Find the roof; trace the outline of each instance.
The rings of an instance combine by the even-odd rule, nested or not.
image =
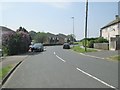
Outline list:
[[[120,18],[116,18],[118,19],[114,20],[103,27],[100,29],[103,29],[116,24],[120,23]]]
[[[58,34],[56,35],[51,33],[47,33],[47,36],[49,37],[53,37],[57,38],[55,37],[59,38],[63,38],[63,39],[67,37],[66,35],[62,34]]]
[[[56,36],[63,38],[67,38],[67,36],[63,34],[60,33]]]
[[[0,26],[0,31],[2,31],[2,34],[10,32],[10,33],[14,33],[16,32],[6,27],[2,26]]]
[[[47,33],[47,36],[50,37],[55,37],[55,35],[51,33]]]

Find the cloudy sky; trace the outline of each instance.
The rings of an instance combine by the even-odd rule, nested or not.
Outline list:
[[[5,26],[14,30],[15,30],[20,26],[24,27],[29,31],[33,30],[37,32],[39,31],[42,32],[50,32],[55,34],[62,33],[67,35],[73,33],[73,24],[72,19],[71,17],[75,16],[74,26],[75,24],[75,35],[77,39],[82,39],[84,36],[84,32],[85,14],[85,2],[1,2],[0,9],[1,14],[0,15],[0,26]],[[100,28],[107,24],[111,21],[115,19],[115,15],[118,14],[118,3],[116,2],[89,2],[88,24],[88,37],[95,37],[99,36],[99,34]]]

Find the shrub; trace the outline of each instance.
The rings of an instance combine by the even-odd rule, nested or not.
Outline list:
[[[93,40],[91,40],[88,45],[89,48],[94,48],[94,45],[95,41]]]
[[[94,43],[108,43],[108,40],[107,40],[102,37],[97,37],[99,38],[87,38],[87,45],[86,46],[90,48],[94,48]],[[85,45],[85,39],[81,40],[84,47]]]
[[[108,40],[107,40],[102,37],[100,37],[94,41],[97,43],[108,43]]]
[[[27,52],[29,48],[30,42],[31,44],[31,40],[30,36],[26,30],[25,31],[21,30],[23,31],[18,30],[17,32],[13,34],[14,33],[8,33],[10,32],[2,34],[2,44],[3,48],[2,46],[3,52],[3,54],[9,55],[13,55]]]

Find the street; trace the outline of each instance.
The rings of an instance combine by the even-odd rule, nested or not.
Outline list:
[[[38,53],[37,53],[34,55],[32,55],[24,60],[22,63],[13,73],[2,87],[5,88],[117,88],[118,86],[118,62],[111,61],[98,58],[89,57],[89,56],[82,55],[71,50],[63,49],[62,50],[62,46],[51,46],[46,48],[46,51]]]

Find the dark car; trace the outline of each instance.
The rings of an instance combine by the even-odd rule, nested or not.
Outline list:
[[[70,44],[68,43],[64,43],[63,45],[63,49],[70,49]]]
[[[30,46],[32,52],[35,51],[40,51],[40,52],[44,51],[44,49],[43,44],[39,43],[35,43],[35,44]]]

